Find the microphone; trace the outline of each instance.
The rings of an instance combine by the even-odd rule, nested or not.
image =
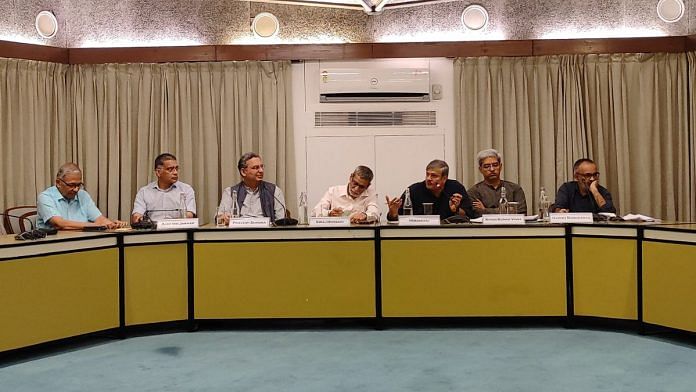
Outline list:
[[[284,217],[277,219],[272,223],[276,226],[295,226],[298,224],[298,220],[293,218],[289,217],[288,211],[284,203],[279,200],[274,193],[273,196],[276,201],[280,204],[283,209],[284,213]],[[262,190],[263,188],[263,183],[261,183],[259,189]]]

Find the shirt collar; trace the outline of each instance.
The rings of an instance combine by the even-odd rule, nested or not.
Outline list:
[[[178,181],[173,184],[167,189],[163,189],[159,188],[157,180],[152,183],[152,188],[163,192],[168,192],[175,188],[177,188],[179,181]]]
[[[69,200],[62,195],[58,189],[57,186],[53,186],[53,190],[54,194],[58,201],[59,200],[63,200],[68,203],[79,200],[79,195],[82,190],[79,190],[73,199]]]

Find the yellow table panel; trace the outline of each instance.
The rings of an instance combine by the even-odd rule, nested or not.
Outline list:
[[[0,307],[2,314],[0,325],[0,351],[29,346],[35,344],[117,327],[119,323],[118,288],[118,249],[107,249],[27,258],[0,262]]]
[[[198,243],[194,245],[195,317],[202,319],[259,318],[375,317],[374,242],[370,241],[319,241]]]
[[[696,332],[696,245],[650,242],[645,241],[643,245],[643,317],[645,322],[689,331]]]
[[[187,245],[183,243],[171,244],[133,246],[124,248],[125,268],[125,295],[126,325],[133,325],[169,321],[184,320],[188,318],[187,253]]]
[[[573,277],[574,309],[575,315],[637,320],[637,247],[635,239],[604,238],[573,238]]]
[[[384,317],[446,317],[469,316],[566,316],[565,247],[563,238],[517,239],[495,239],[382,240],[382,308]]]

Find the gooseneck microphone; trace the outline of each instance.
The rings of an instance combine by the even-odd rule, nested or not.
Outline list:
[[[298,220],[288,216],[288,211],[284,203],[282,202],[276,197],[274,191],[273,196],[274,200],[279,203],[283,209],[284,213],[284,218],[278,218],[272,223],[276,226],[295,226],[298,224]],[[263,188],[263,181],[260,185],[260,193]]]

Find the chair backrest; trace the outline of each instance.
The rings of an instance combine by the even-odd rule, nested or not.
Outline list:
[[[32,229],[31,225],[27,222],[28,218],[36,228],[37,206],[18,206],[16,207],[11,207],[4,211],[5,215],[3,217],[3,225],[7,234],[18,234]],[[6,214],[15,216],[20,218],[11,217]]]

